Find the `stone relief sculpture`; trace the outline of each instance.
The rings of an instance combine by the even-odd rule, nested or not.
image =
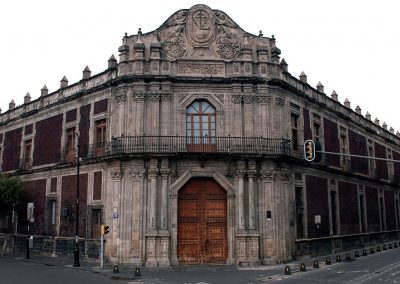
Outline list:
[[[231,60],[239,56],[241,50],[238,38],[241,34],[240,28],[224,13],[220,11],[214,11],[202,4],[193,6],[190,10],[180,10],[167,20],[159,30],[159,34],[162,44],[162,48],[163,52],[167,58],[175,59],[190,55],[188,51],[192,45],[195,48],[205,50],[207,55],[213,54],[222,59]],[[201,52],[199,54],[205,54]]]
[[[172,58],[178,58],[184,56],[187,50],[187,48],[186,41],[181,32],[182,28],[179,25],[178,29],[173,32],[169,33],[168,34],[168,39],[162,44],[162,48],[166,56]]]
[[[186,26],[186,33],[188,41],[195,47],[206,47],[210,45],[214,41],[215,37],[215,18],[214,13],[209,7],[202,5],[196,5],[189,10],[188,19]]]
[[[231,59],[236,58],[239,54],[240,50],[240,46],[238,42],[234,40],[231,33],[228,32],[218,38],[216,42],[216,46],[217,46],[216,52],[221,58],[226,59]]]

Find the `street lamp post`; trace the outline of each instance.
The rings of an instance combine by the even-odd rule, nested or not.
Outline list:
[[[79,136],[76,132],[75,134],[77,137],[77,167],[76,188],[76,208],[75,229],[76,233],[75,240],[74,257],[74,261],[73,265],[74,267],[78,267],[80,266],[79,257],[79,246],[78,242],[79,234],[79,201],[80,187],[79,183],[80,165],[80,138]]]

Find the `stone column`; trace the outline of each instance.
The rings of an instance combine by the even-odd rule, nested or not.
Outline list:
[[[149,218],[149,229],[154,232],[157,228],[157,211],[156,213],[157,205],[157,177],[158,171],[157,167],[158,161],[155,159],[151,159],[150,162],[148,174],[150,181],[150,201],[149,199],[150,204],[149,209],[150,209]]]
[[[117,136],[121,136],[126,135],[125,122],[125,104],[127,97],[125,88],[120,88],[119,90],[118,88],[118,93],[116,97],[116,100],[118,104],[118,132]]]
[[[170,171],[168,167],[169,162],[168,159],[163,159],[161,162],[161,171],[160,171],[162,179],[161,190],[161,202],[160,223],[160,228],[163,230],[167,230],[168,226],[168,180]]]
[[[244,161],[239,161],[238,164],[238,169],[236,173],[236,177],[238,181],[238,195],[237,193],[238,198],[237,202],[238,208],[238,229],[241,230],[245,230],[245,222],[244,201],[244,182],[245,168],[244,170],[245,165]]]
[[[243,96],[244,107],[243,111],[244,121],[244,133],[245,137],[252,137],[253,135],[253,130],[255,126],[254,125],[252,120],[253,114],[253,104],[254,96],[250,93],[245,93],[247,94]]]
[[[242,106],[241,102],[242,102],[242,95],[238,95],[234,94],[236,95],[232,95],[232,105],[233,117],[235,118],[235,122],[231,121],[229,123],[228,127],[231,127],[232,131],[231,130],[231,135],[235,137],[241,137],[243,133],[242,132],[242,123],[243,125],[242,116]]]
[[[162,136],[166,136],[171,135],[171,129],[170,131],[171,123],[171,118],[170,120],[171,114],[171,105],[172,95],[169,93],[163,93],[160,95],[161,101],[161,120],[160,124],[161,130],[161,134]],[[164,143],[166,142],[168,141],[164,141]]]
[[[156,238],[158,233],[157,230],[157,187],[158,163],[157,159],[151,159],[149,164],[148,177],[150,181],[150,197],[148,200],[149,203],[148,208],[148,231],[146,235],[146,267],[155,267],[158,265],[156,257]]]
[[[157,258],[158,266],[163,267],[170,266],[170,261],[169,257],[170,253],[170,234],[168,228],[168,190],[169,174],[170,172],[169,167],[169,163],[168,159],[161,159],[161,167],[160,171],[162,179],[161,186],[161,204],[159,232],[159,241],[157,245]]]
[[[249,222],[248,229],[250,230],[254,230],[256,229],[255,224],[255,207],[256,209],[254,195],[255,197],[255,184],[254,180],[256,175],[256,165],[255,161],[249,161],[249,169],[247,173],[248,177],[248,202],[249,206],[248,207],[248,214]]]

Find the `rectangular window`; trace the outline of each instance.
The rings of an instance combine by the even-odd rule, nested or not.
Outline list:
[[[365,202],[364,195],[359,195],[360,213],[361,229],[361,233],[365,233],[366,231],[366,223],[364,211],[365,207]]]
[[[56,200],[51,199],[53,200],[48,200],[46,203],[46,211],[47,217],[46,224],[47,230],[46,234],[50,235],[51,236],[55,236],[56,234],[56,226],[57,218],[56,214],[57,210],[57,205]]]
[[[296,219],[296,227],[297,239],[305,238],[304,237],[304,211],[303,192],[303,188],[301,187],[295,187],[295,193]]]
[[[291,119],[292,137],[292,144],[293,150],[297,151],[298,149],[298,115],[294,114],[291,114]]]
[[[384,200],[382,196],[379,197],[380,213],[380,219],[381,227],[381,231],[386,231],[386,227],[384,215],[385,210],[384,209]]]
[[[32,140],[30,139],[31,140],[26,140],[24,143],[24,161],[23,168],[26,170],[31,168],[31,163],[32,145]]]
[[[51,225],[55,225],[56,223],[56,202],[55,200],[51,200],[50,203],[50,215],[51,213],[50,223]]]
[[[400,212],[399,203],[399,199],[396,199],[396,206],[395,211],[396,209],[397,223],[397,229],[399,229],[400,227]]]
[[[369,172],[371,176],[376,176],[377,172],[376,174],[374,159],[368,159],[369,161]],[[369,146],[368,149],[368,155],[369,157],[373,157],[374,155],[373,147],[371,146]]]
[[[75,160],[75,151],[76,153],[75,146],[75,127],[70,127],[72,128],[68,128],[66,132],[66,160],[67,162],[71,162]]]
[[[96,121],[95,124],[95,146],[96,156],[103,156],[105,153],[106,133],[106,119],[101,119],[103,120]]]
[[[348,152],[347,147],[347,136],[343,134],[341,134],[340,137],[340,153],[345,154],[349,153]],[[348,170],[349,168],[349,158],[346,156],[340,156],[341,165],[344,170]]]
[[[332,191],[330,192],[331,196],[331,217],[332,231],[332,235],[337,235],[337,219],[338,221],[337,214],[336,197],[336,191]]]
[[[389,177],[391,181],[394,181],[394,177],[393,162],[388,162],[387,165],[388,165],[388,169]],[[392,151],[391,149],[387,149],[387,158],[390,160],[392,160]]]
[[[100,209],[92,209],[92,216],[91,234],[92,238],[98,238],[100,237],[102,220],[102,210]]]
[[[316,123],[314,123],[313,128],[314,132],[313,135],[314,133],[314,138],[315,142],[318,141],[319,141],[320,135],[320,125]]]

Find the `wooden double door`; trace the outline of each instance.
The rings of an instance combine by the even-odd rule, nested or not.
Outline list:
[[[178,200],[178,232],[177,253],[180,264],[224,263],[226,263],[228,247],[227,240],[227,203],[226,192],[215,180],[207,178],[193,178],[179,191]]]

